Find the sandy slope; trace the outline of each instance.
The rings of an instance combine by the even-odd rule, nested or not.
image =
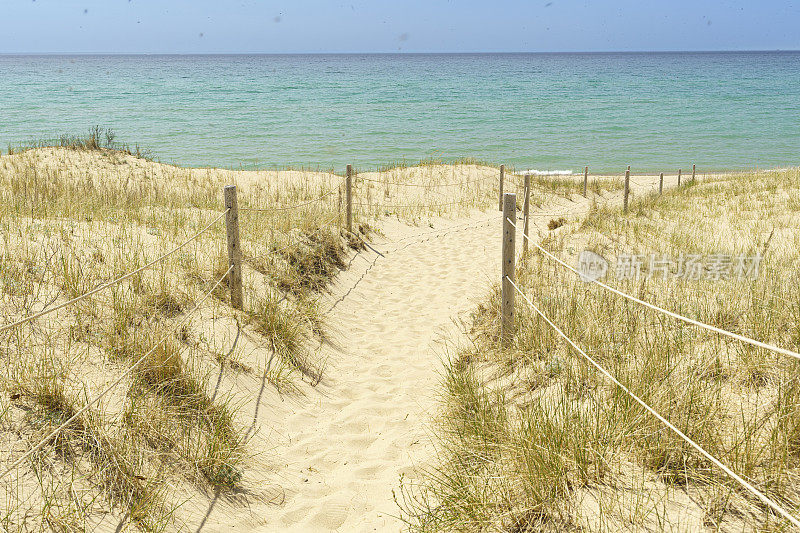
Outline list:
[[[209,494],[189,484],[171,485],[178,523],[191,531],[398,531],[404,526],[396,517],[399,511],[393,497],[402,476],[413,481],[433,458],[432,419],[436,415],[440,373],[445,341],[460,342],[454,321],[470,312],[491,286],[499,282],[501,216],[498,211],[476,212],[455,220],[433,219],[432,226],[413,227],[385,218],[380,228],[386,236],[375,241],[375,248],[353,256],[351,267],[337,278],[323,306],[332,335],[329,342],[319,347],[318,358],[328,362],[323,381],[318,386],[301,385],[301,393],[282,393],[260,375],[216,369],[213,394],[231,394],[253,455],[245,468],[240,490],[224,496]],[[268,350],[244,330],[239,338],[235,320],[204,309],[199,315],[204,336],[220,354],[234,350],[261,371],[260,359]],[[573,201],[548,195],[549,201],[533,211],[533,234],[545,233],[549,219],[586,212],[590,202],[579,197]],[[483,173],[494,174],[493,169],[443,167],[449,182],[467,181],[471,186],[457,189],[460,196],[477,197],[482,185],[475,179]],[[307,180],[315,176],[289,172],[284,175],[236,174],[237,183],[245,190],[270,179]],[[234,178],[228,173],[198,169],[179,171],[188,180],[204,180],[215,186]],[[144,182],[167,168],[134,160],[131,168]],[[363,186],[366,197],[372,201],[393,202],[385,185],[375,185],[372,197],[369,182]],[[658,178],[638,176],[631,182],[635,191],[652,185]],[[111,513],[102,525],[113,532],[122,518]],[[323,186],[339,179],[325,175],[316,177]],[[54,152],[64,157],[89,158],[87,154]],[[619,201],[620,194],[609,194],[603,201]],[[423,195],[427,190],[411,189],[412,194]],[[278,194],[267,187],[264,196]]]
[[[441,360],[446,342],[459,342],[454,320],[467,314],[499,278],[501,213],[475,211],[471,217],[434,223],[434,228],[412,228],[396,222],[384,225],[385,238],[374,243],[377,251],[367,250],[354,257],[351,268],[339,276],[324,309],[330,308],[328,319],[334,333],[331,343],[319,348],[328,361],[325,380],[300,398],[261,401],[272,409],[260,423],[270,425],[269,435],[260,435],[272,460],[267,477],[276,480],[276,486],[264,490],[273,497],[267,502],[252,502],[244,513],[241,507],[223,505],[207,517],[202,531],[397,531],[403,528],[394,499],[402,477],[413,481],[433,458],[431,423],[435,415]],[[533,211],[548,215],[532,218],[532,234],[543,233],[553,214],[577,214],[586,211],[590,202],[579,197],[574,201],[560,199]],[[638,178],[635,189],[651,187],[653,178]],[[600,202],[619,202],[620,194],[610,194]]]
[[[276,483],[264,493],[245,509],[233,502],[219,502],[207,518],[202,531],[394,531],[402,529],[392,491],[398,487],[400,476],[413,477],[432,454],[429,423],[435,411],[442,342],[454,328],[452,318],[470,310],[475,300],[493,283],[498,262],[500,213],[475,213],[474,217],[434,223],[434,228],[412,228],[396,222],[382,228],[387,237],[374,244],[380,254],[368,249],[354,257],[350,269],[340,275],[322,309],[331,309],[328,320],[332,333],[330,342],[320,347],[320,356],[329,359],[324,380],[317,387],[304,389],[305,396],[290,395],[276,401],[271,390],[259,401],[266,411],[257,423],[268,428],[253,438],[266,448],[263,475]]]
[[[497,169],[472,165],[436,165],[361,174],[356,197],[379,215],[378,224],[385,237],[375,240],[374,247],[352,257],[351,267],[339,274],[322,306],[332,335],[313,360],[327,360],[323,381],[315,387],[300,383],[300,393],[279,390],[263,376],[274,355],[262,338],[238,327],[235,315],[213,307],[200,309],[195,319],[196,335],[211,343],[214,353],[234,355],[252,368],[244,373],[224,365],[208,364],[212,398],[229,394],[236,409],[237,425],[246,429],[248,457],[238,489],[226,495],[209,494],[204,487],[171,478],[163,479],[168,503],[176,505],[176,525],[190,531],[396,531],[402,529],[394,494],[402,477],[413,481],[433,459],[432,421],[438,411],[439,377],[446,343],[461,341],[454,322],[469,313],[499,279],[501,213],[468,210],[495,193]],[[342,179],[332,174],[296,171],[238,172],[215,169],[180,169],[123,155],[44,148],[29,154],[42,176],[60,173],[62,185],[77,182],[90,187],[114,185],[110,192],[144,197],[152,191],[161,196],[186,192],[186,204],[192,204],[191,192],[215,191],[234,181],[249,205],[289,204],[320,190],[335,189]],[[532,212],[532,235],[547,233],[546,224],[554,217],[585,214],[591,201],[576,196],[571,200],[540,191],[536,198],[548,200]],[[463,209],[450,206],[429,211],[462,218],[432,219],[413,210],[384,209],[383,204],[448,205],[456,200],[464,205]],[[115,510],[100,509],[90,521],[94,530],[115,531],[126,518]],[[635,192],[657,188],[656,176],[634,176],[631,181]],[[264,277],[245,267],[245,279],[253,283],[251,293],[262,288]],[[416,221],[420,226],[409,226],[382,214],[399,212],[402,218]],[[598,201],[620,202],[621,193],[610,193]],[[19,171],[12,165],[6,173],[16,178]],[[3,166],[19,157],[3,156]],[[668,176],[664,185],[674,185],[675,176]],[[508,180],[505,190],[514,189],[514,180]],[[115,367],[103,367],[112,378]],[[93,375],[93,387],[104,382]],[[152,237],[142,225],[143,238]],[[118,410],[121,401],[109,402]]]

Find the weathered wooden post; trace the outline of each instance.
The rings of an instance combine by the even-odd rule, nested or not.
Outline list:
[[[623,209],[625,214],[627,214],[628,210],[629,197],[630,189],[630,170],[626,170],[624,186],[624,198]]]
[[[235,309],[243,309],[243,303],[242,276],[241,263],[240,234],[238,220],[238,211],[237,190],[235,185],[229,185],[224,187],[224,197],[226,212],[226,222],[227,244],[229,267],[233,267],[228,274],[228,282],[230,290],[231,304]]]
[[[504,183],[504,175],[505,167],[502,163],[500,166],[499,196],[499,210],[502,211],[503,209],[503,205]]]
[[[506,347],[513,341],[515,328],[514,317],[515,289],[511,282],[515,281],[515,256],[516,194],[510,193],[504,193],[503,201],[502,271],[501,334],[501,346]]]
[[[338,188],[338,215],[337,222],[339,227],[341,228],[342,220],[342,213],[343,197],[343,193],[341,183]]]
[[[663,171],[661,174],[660,172],[659,189],[659,195],[661,195],[663,191],[663,186],[664,176]]]
[[[692,182],[694,182],[696,175],[696,166],[694,163],[692,166],[692,179],[691,177]]]
[[[346,168],[346,228],[349,233],[352,233],[352,209],[353,205],[352,198],[352,165],[348,164]]]
[[[529,218],[530,184],[530,174],[525,174],[524,179],[524,196],[523,209],[524,223],[523,234],[524,236],[522,242],[523,249],[522,256],[526,255],[528,247],[528,242],[526,238],[529,234]]]
[[[679,187],[681,183],[682,168],[678,170],[677,181],[677,186]]]
[[[588,177],[588,166],[586,166],[585,169],[584,175],[583,192],[583,197],[587,197]]]

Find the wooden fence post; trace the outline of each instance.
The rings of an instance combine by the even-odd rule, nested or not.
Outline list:
[[[499,210],[502,211],[503,209],[504,181],[505,165],[501,164],[500,167],[499,195]]]
[[[691,177],[692,182],[694,182],[696,174],[696,166],[694,163],[692,166],[692,179]]]
[[[343,200],[342,195],[343,197],[341,183],[338,188],[338,215],[337,222],[339,227],[341,228],[342,222],[342,210]]]
[[[224,195],[225,207],[227,211],[226,216],[227,249],[228,251],[229,267],[233,267],[228,276],[228,282],[230,290],[231,304],[235,309],[242,309],[243,301],[241,259],[240,236],[238,218],[238,211],[237,190],[235,185],[229,185],[224,187]]]
[[[348,164],[346,168],[346,228],[348,233],[352,233],[352,206],[353,208],[352,199],[352,165]]]
[[[522,253],[524,257],[528,249],[528,242],[526,238],[529,234],[529,218],[530,174],[525,174],[524,179],[524,198],[523,207],[524,225],[523,232],[524,236],[522,241],[523,251]]]
[[[677,181],[677,186],[679,187],[681,183],[681,179],[682,169],[680,169],[678,170]]]
[[[663,191],[663,184],[664,176],[663,171],[661,174],[660,172],[659,189],[659,195],[661,195]]]
[[[625,214],[627,214],[628,210],[629,197],[630,189],[630,170],[626,170],[624,186],[624,196],[623,209]]]
[[[501,345],[506,348],[513,340],[515,327],[514,318],[515,290],[511,282],[515,280],[515,256],[516,194],[505,192],[503,208],[502,277],[501,328]]]
[[[584,177],[583,190],[583,197],[587,197],[588,177],[588,166],[586,166],[585,169]]]

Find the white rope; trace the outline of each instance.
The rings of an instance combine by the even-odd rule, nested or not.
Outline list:
[[[254,212],[280,212],[294,209],[310,205],[323,200],[337,193],[338,191],[338,185],[337,188],[331,190],[314,199],[298,204],[290,206],[279,206],[264,208],[257,208],[243,207],[239,208],[239,211]]]
[[[493,216],[476,223],[471,223],[453,226],[438,230],[423,232],[387,242],[380,245],[385,245],[396,244],[395,249],[385,249],[384,253],[396,252],[411,245],[427,241],[434,237],[444,236],[452,232],[475,228],[492,222],[497,220],[497,216]],[[412,239],[416,239],[401,248],[399,244]]]
[[[474,183],[484,182],[493,179],[497,179],[499,182],[499,177],[493,176],[488,176],[483,178],[478,178],[474,180],[469,180],[458,182],[451,182],[428,184],[402,183],[391,181],[386,182],[381,180],[361,177],[356,178],[360,181],[378,183],[383,185],[412,187],[429,188],[457,186],[462,186]]]
[[[529,217],[569,217],[588,214],[592,211],[592,207],[588,209],[575,212],[550,213],[529,213]]]
[[[59,305],[42,311],[19,320],[13,323],[0,327],[0,333],[7,331],[20,325],[24,324],[73,304],[134,276],[139,273],[149,268],[177,252],[196,239],[205,232],[228,213],[229,209],[226,210],[197,233],[175,248],[136,270],[126,274],[110,282],[106,283],[70,300]]]
[[[325,228],[332,227],[332,223],[341,216],[337,213],[336,215],[321,225],[317,227],[314,231],[307,235],[302,236],[291,243],[283,247],[265,254],[245,258],[242,260],[249,261],[259,259],[282,252],[299,244],[309,237],[315,235]]]
[[[355,206],[360,207],[368,207],[376,209],[424,209],[439,208],[461,204],[461,203],[467,199],[463,200],[442,203],[425,205],[425,204],[416,205],[406,204],[370,204],[361,202],[352,204]]]
[[[29,457],[41,449],[50,440],[95,404],[101,400],[104,396],[114,388],[142,362],[149,356],[164,342],[173,334],[198,310],[200,306],[213,292],[217,288],[233,269],[233,264],[225,273],[203,297],[196,303],[195,307],[166,334],[146,353],[137,360],[115,380],[98,395],[50,433],[35,446],[15,461],[0,477],[2,479],[22,463]],[[178,353],[178,352],[172,354],[161,363],[164,364]]]
[[[578,352],[584,357],[599,371],[652,415],[674,432],[706,458],[743,486],[765,504],[789,521],[796,527],[800,528],[800,521],[741,477],[695,442],[647,404],[620,382],[609,372],[584,351],[557,326],[540,310],[531,301],[507,275],[506,278],[534,311],[543,319]]]
[[[645,301],[616,289],[596,279],[591,279],[592,282],[618,295],[651,309],[667,315],[671,317],[696,326],[757,347],[795,358],[800,359],[800,353],[763,342],[738,334],[686,317]],[[523,237],[546,255],[555,261],[576,274],[582,276],[580,272],[551,253],[523,233]],[[508,221],[516,228],[516,226],[511,220],[507,218]]]

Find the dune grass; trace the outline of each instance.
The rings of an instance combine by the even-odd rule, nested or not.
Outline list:
[[[228,184],[237,184],[245,287],[244,310],[231,309],[226,279],[192,315],[195,304],[228,271],[224,222],[220,221],[189,245],[157,265],[117,285],[47,317],[0,334],[0,442],[2,470],[74,414],[151,349],[158,338],[167,337],[111,393],[0,482],[0,526],[7,530],[54,529],[76,532],[97,527],[109,513],[112,521],[147,531],[186,529],[180,518],[185,491],[236,493],[252,456],[236,396],[218,392],[222,376],[263,378],[283,393],[298,393],[304,380],[314,386],[323,378],[326,363],[310,348],[328,335],[318,301],[351,252],[358,252],[385,216],[423,226],[442,216],[457,216],[496,205],[498,169],[467,160],[448,166],[435,161],[355,176],[355,233],[344,232],[343,177],[333,173],[283,169],[256,171],[181,168],[153,162],[136,150],[116,144],[113,132],[94,127],[88,136],[66,136],[10,149],[0,160],[0,225],[2,229],[0,286],[5,324],[82,294],[154,260],[202,229],[223,211],[222,188]],[[533,189],[536,198],[555,192],[569,198],[575,185],[566,182]],[[237,342],[243,335],[258,347],[245,353]],[[216,324],[229,323],[222,336]],[[518,188],[510,177],[505,190]]]
[[[518,330],[512,347],[499,349],[499,293],[495,291],[464,326],[471,344],[452,353],[446,368],[439,430],[441,459],[423,484],[405,486],[400,504],[413,531],[607,531],[630,530],[788,531],[790,527],[597,372],[518,297],[516,307]],[[627,217],[616,208],[596,208],[580,222],[554,226],[538,235],[544,247],[574,266],[581,250],[591,249],[611,262],[606,282],[630,294],[695,319],[792,350],[800,351],[800,281],[797,275],[800,214],[800,171],[792,170],[715,177],[657,195],[635,197]],[[579,280],[574,274],[532,250],[518,271],[518,284],[561,329],[637,395],[711,453],[797,516],[800,512],[800,396],[800,362],[681,323]],[[629,254],[668,256],[763,256],[757,278],[708,279],[708,269],[696,280],[640,274],[639,279],[616,279],[616,258]]]
[[[57,147],[75,150],[91,150],[95,151],[106,150],[111,150],[144,159],[152,159],[151,153],[142,149],[138,144],[132,147],[126,144],[116,142],[116,132],[112,129],[94,125],[86,135],[63,134],[55,138],[32,139],[25,141],[8,145],[7,153],[11,155],[39,148]]]
[[[361,249],[375,222],[388,215],[414,224],[494,204],[497,192],[495,170],[467,164],[454,168],[434,164],[403,169],[395,178],[432,185],[414,195],[398,188],[381,196],[411,206],[390,212],[359,206],[355,209],[356,234],[343,233],[342,177],[329,172],[305,172],[287,169],[254,172],[179,168],[136,157],[135,151],[114,144],[113,132],[94,128],[87,137],[62,136],[55,143],[39,142],[0,157],[0,225],[3,237],[0,270],[4,324],[75,297],[148,263],[192,236],[222,211],[222,186],[232,183],[238,185],[246,302],[242,312],[230,308],[226,280],[183,326],[171,332],[227,269],[224,222],[217,223],[191,244],[150,269],[61,311],[0,334],[0,355],[4,360],[0,385],[0,446],[3,450],[2,469],[74,414],[150,349],[158,338],[167,337],[121,384],[1,482],[0,523],[5,530],[54,529],[71,531],[94,529],[110,511],[112,520],[148,531],[180,529],[181,486],[203,491],[235,492],[251,456],[235,396],[217,393],[222,374],[262,376],[282,392],[298,392],[300,379],[315,384],[323,377],[325,365],[309,347],[327,334],[317,300],[351,253]],[[484,183],[479,192],[451,187],[442,195],[435,184],[477,174]],[[355,196],[368,204],[377,184],[356,179]],[[245,354],[236,344],[241,332],[264,347]],[[431,207],[434,197],[450,195],[465,206]],[[227,322],[235,329],[220,340],[215,332],[216,323]]]
[[[90,530],[109,508],[117,520],[147,531],[182,528],[175,514],[181,503],[170,487],[186,482],[200,490],[235,491],[250,453],[234,398],[216,392],[212,377],[221,371],[263,374],[281,388],[302,378],[317,383],[323,364],[305,349],[310,339],[325,332],[315,299],[344,264],[348,246],[366,235],[345,236],[336,224],[322,225],[337,214],[337,206],[329,201],[298,211],[274,212],[242,211],[241,236],[244,254],[264,257],[245,263],[246,297],[242,313],[229,307],[226,283],[174,335],[170,331],[227,270],[224,222],[220,222],[187,247],[152,268],[59,312],[0,334],[2,417],[0,444],[4,450],[1,469],[74,414],[120,373],[147,353],[159,337],[167,338],[111,393],[0,482],[4,488],[0,503],[0,524],[6,530],[52,529]],[[239,183],[240,206],[290,205],[311,200],[341,179],[333,175],[260,180],[261,176],[203,169],[183,169],[154,163],[110,147],[113,140],[94,131],[86,138],[62,138],[57,147],[35,148],[0,157],[2,256],[0,275],[4,324],[77,296],[139,267],[177,246],[222,212],[222,187],[229,183]],[[254,353],[245,362],[234,345],[230,352],[209,334],[210,325],[226,317],[265,340],[263,358]]]

